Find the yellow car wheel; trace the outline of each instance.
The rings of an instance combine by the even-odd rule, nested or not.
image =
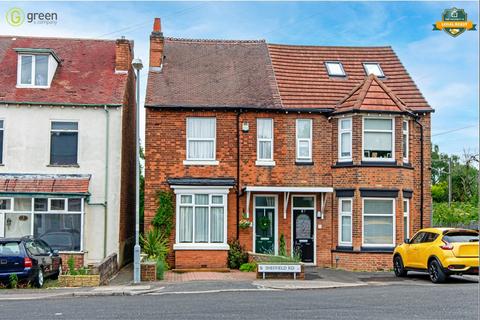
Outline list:
[[[435,283],[441,283],[445,282],[448,277],[448,276],[444,271],[441,265],[436,259],[432,259],[429,263],[428,270],[429,275],[432,282]]]
[[[407,276],[408,272],[404,267],[402,259],[400,255],[396,255],[393,262],[394,272],[397,277],[403,277]]]

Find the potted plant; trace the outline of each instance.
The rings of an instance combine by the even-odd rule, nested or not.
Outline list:
[[[252,222],[248,220],[245,213],[242,214],[242,219],[240,219],[239,224],[239,228],[242,229],[247,229],[251,227],[252,226]]]

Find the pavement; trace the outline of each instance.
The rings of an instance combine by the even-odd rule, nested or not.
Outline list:
[[[412,273],[408,278],[396,278],[392,272],[352,272],[334,269],[327,269],[310,267],[306,269],[306,280],[266,280],[256,279],[256,273],[246,273],[233,270],[229,272],[193,272],[183,273],[165,272],[165,280],[153,282],[143,282],[137,285],[132,283],[132,278],[133,267],[129,265],[122,269],[110,282],[108,286],[85,288],[63,288],[31,289],[0,289],[0,301],[17,300],[28,300],[73,297],[111,296],[168,295],[210,293],[229,292],[307,290],[363,287],[368,286],[407,285],[436,286],[429,281],[428,275],[420,273]],[[453,277],[448,281],[461,284],[472,283],[478,283],[478,276],[465,276],[463,277]]]

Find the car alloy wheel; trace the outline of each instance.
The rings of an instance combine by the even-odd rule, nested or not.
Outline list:
[[[437,260],[431,260],[428,267],[428,271],[431,281],[434,283],[441,283],[445,281],[447,277],[440,264]]]
[[[407,272],[404,267],[403,264],[402,260],[400,256],[395,256],[393,264],[394,270],[395,275],[398,277],[405,277],[407,274]]]
[[[36,285],[39,288],[43,287],[44,281],[44,277],[43,270],[41,269],[39,269],[37,274]]]

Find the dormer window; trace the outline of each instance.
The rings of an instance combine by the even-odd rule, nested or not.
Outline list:
[[[329,76],[344,77],[346,76],[346,74],[343,68],[343,66],[341,62],[335,61],[327,61],[326,63],[325,61],[326,68]]]
[[[17,85],[19,87],[28,87],[49,88],[56,69],[59,63],[59,59],[51,49],[15,49],[18,53]]]
[[[376,63],[363,63],[364,68],[367,75],[373,74],[378,77],[385,77],[385,76],[382,69],[381,70],[380,64]]]

